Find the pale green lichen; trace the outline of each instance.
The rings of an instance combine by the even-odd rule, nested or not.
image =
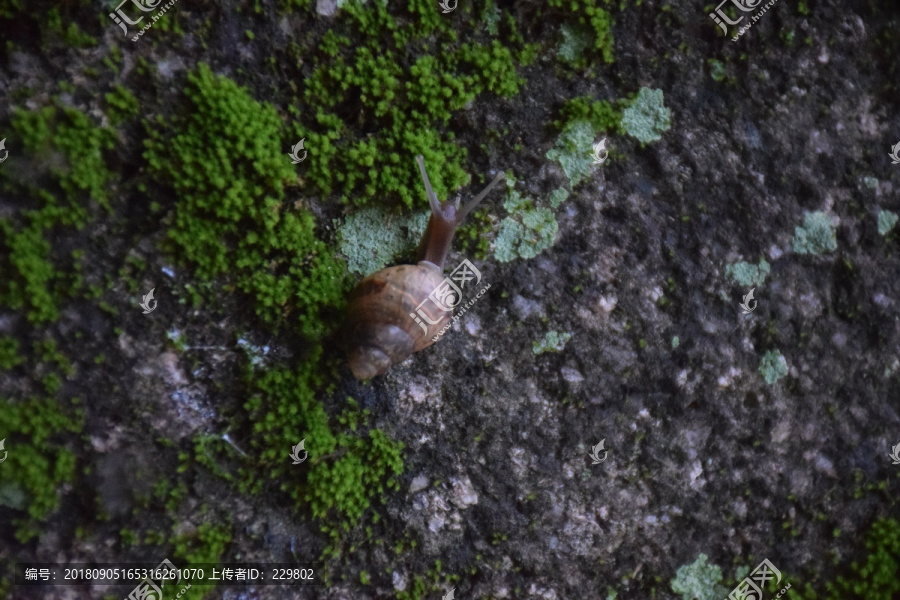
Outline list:
[[[879,212],[877,219],[878,227],[878,233],[883,236],[884,236],[894,228],[898,221],[898,215],[893,212],[883,210]]]
[[[779,379],[787,375],[788,371],[788,366],[785,357],[777,350],[770,350],[764,354],[760,362],[759,371],[763,376],[765,380],[768,384],[773,384]]]
[[[877,188],[879,181],[876,177],[866,176],[862,178],[862,180],[864,185],[869,189],[873,189]]]
[[[567,25],[564,25],[560,28],[563,35],[563,41],[556,54],[565,62],[571,64],[578,64],[585,51],[590,47],[591,43],[589,35],[584,31],[572,28]]]
[[[591,153],[594,141],[594,130],[590,122],[584,119],[579,119],[569,123],[558,138],[554,147],[545,154],[548,159],[558,161],[569,180],[572,188],[585,178],[592,171],[593,161]]]
[[[671,587],[674,592],[681,595],[682,600],[721,600],[729,591],[719,584],[722,580],[722,571],[718,566],[707,563],[707,556],[701,553],[694,563],[682,566],[676,571],[676,576],[671,582]]]
[[[826,213],[819,211],[806,214],[803,227],[796,227],[792,244],[795,252],[799,254],[811,254],[816,255],[832,251],[837,248],[835,228],[830,218]]]
[[[419,212],[400,216],[388,214],[386,210],[379,207],[367,207],[347,216],[342,226],[337,219],[334,224],[338,226],[337,237],[340,252],[346,257],[349,271],[362,275],[368,275],[395,261],[398,255],[415,247],[426,227],[429,216],[429,212]]]
[[[501,222],[499,231],[494,242],[494,257],[501,262],[509,262],[517,258],[533,258],[553,245],[558,229],[558,224],[551,210],[545,207],[536,207],[531,199],[523,197],[515,190],[510,189],[509,196],[503,207],[512,214]]]
[[[550,352],[561,352],[564,348],[566,344],[572,337],[572,333],[563,332],[559,332],[552,330],[546,333],[543,340],[533,342],[533,353],[537,355]]]
[[[671,341],[671,346],[673,350],[677,348],[680,344],[680,341],[679,336],[674,336]]]
[[[764,283],[766,278],[770,271],[770,264],[762,257],[758,265],[754,265],[750,263],[742,261],[726,266],[725,272],[726,276],[730,278],[741,286],[760,286]]]
[[[642,88],[630,106],[624,111],[621,124],[627,133],[637,139],[643,144],[661,139],[661,134],[671,128],[671,114],[669,109],[664,106],[664,98],[662,90],[658,89]]]
[[[558,188],[551,193],[548,199],[552,209],[556,209],[569,197],[569,192],[564,188]]]

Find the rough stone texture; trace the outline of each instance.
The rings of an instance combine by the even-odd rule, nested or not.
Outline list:
[[[563,81],[549,59],[527,70],[528,85],[512,100],[481,99],[453,119],[460,143],[474,152],[488,123],[509,124],[524,149],[491,148],[490,164],[512,169],[534,196],[566,184],[562,170],[542,158],[556,136],[545,127],[565,100],[580,95],[624,95],[645,86],[663,89],[673,128],[643,148],[625,135],[611,141],[616,153],[563,203],[556,244],[534,260],[478,264],[492,288],[439,343],[403,362],[372,384],[360,384],[345,370],[339,392],[366,399],[376,425],[404,443],[406,466],[399,491],[388,494],[377,531],[385,546],[362,543],[336,561],[335,584],[318,590],[269,587],[219,590],[224,600],[391,598],[440,560],[445,574],[458,575],[456,598],[600,598],[612,587],[624,598],[673,598],[667,581],[702,552],[733,578],[733,565],[754,566],[765,556],[797,582],[822,581],[832,550],[840,560],[856,559],[860,533],[877,515],[896,514],[897,472],[886,455],[899,440],[900,256],[896,239],[878,236],[876,216],[881,209],[899,212],[900,166],[891,167],[886,151],[900,139],[900,112],[877,59],[871,10],[866,2],[812,1],[806,17],[782,1],[736,42],[720,37],[699,4],[683,3],[666,12],[659,1],[648,0],[616,17],[616,63],[592,75]],[[229,401],[227,389],[218,389],[244,351],[230,343],[242,335],[218,314],[242,310],[227,303],[221,307],[161,315],[178,320],[210,348],[177,353],[134,321],[123,326],[106,371],[97,370],[94,389],[105,392],[87,432],[91,454],[78,457],[95,468],[91,481],[102,511],[116,518],[126,516],[140,487],[128,485],[153,459],[141,454],[142,431],[184,441],[197,434],[220,434],[228,425],[216,407]],[[265,498],[248,501],[211,477],[202,477],[189,489],[191,507],[210,497],[235,520],[230,558],[279,562],[314,558],[323,544],[314,525]],[[114,530],[82,541],[51,528],[19,556],[36,560],[147,560],[118,549]],[[790,248],[795,229],[812,210],[835,216],[838,249],[820,256],[798,255]],[[725,266],[739,259],[754,263],[765,254],[772,271],[757,292],[758,308],[748,317],[740,313],[741,290],[725,276]],[[43,88],[56,74],[38,57],[15,52],[5,60],[2,89]],[[254,55],[233,50],[234,17],[225,17],[212,55],[233,68],[253,69]],[[146,45],[145,53],[159,53],[158,75],[167,82],[203,55],[187,35],[190,60]],[[788,376],[768,386],[758,371],[761,355],[778,348],[789,364]],[[574,333],[562,352],[534,356],[531,346],[549,328]],[[284,360],[297,351],[279,340],[254,339]],[[591,465],[588,449],[604,437],[610,455],[601,465]],[[708,57],[725,61],[725,79],[717,83],[702,66]],[[100,589],[15,597],[86,598]],[[888,482],[887,493],[854,495],[861,484]],[[391,548],[403,539],[417,540],[417,548],[398,557]],[[285,44],[292,27],[272,20],[273,35]],[[104,318],[75,311],[61,320],[97,320],[99,332]],[[317,0],[317,13],[332,16],[337,3]],[[60,516],[94,507],[68,502]],[[370,573],[371,585],[360,584],[360,570]],[[153,254],[158,238],[141,251]],[[186,516],[183,531],[197,526]]]

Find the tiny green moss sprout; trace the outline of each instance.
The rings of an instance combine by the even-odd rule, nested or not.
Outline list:
[[[877,226],[879,235],[884,236],[888,234],[893,229],[897,223],[899,218],[897,214],[890,211],[882,210],[878,212],[877,221]]]
[[[818,255],[836,250],[837,246],[835,226],[828,214],[820,211],[805,214],[803,227],[796,227],[792,243],[794,251],[799,254],[805,254]]]
[[[718,600],[728,595],[728,590],[721,586],[722,572],[718,566],[707,563],[707,556],[701,553],[693,564],[681,566],[676,572],[676,576],[670,583],[672,591],[681,596],[682,600]]]
[[[765,281],[770,271],[770,264],[762,257],[757,265],[742,261],[727,265],[725,271],[725,275],[741,286],[761,286]]]
[[[561,333],[553,330],[547,332],[542,340],[533,342],[533,353],[536,355],[552,352],[560,352],[564,349],[566,344],[572,337],[572,333],[563,332]]]
[[[626,132],[643,144],[661,139],[662,134],[671,128],[671,112],[664,104],[663,90],[657,89],[644,88],[640,89],[637,96],[630,106],[624,110],[621,125]]]
[[[105,97],[107,104],[107,113],[112,124],[116,125],[138,116],[140,111],[140,106],[138,100],[129,89],[121,85],[116,85],[112,92],[107,93]]]
[[[788,366],[785,357],[777,350],[770,350],[764,354],[760,362],[759,371],[763,376],[767,384],[773,384],[779,379],[788,374]]]

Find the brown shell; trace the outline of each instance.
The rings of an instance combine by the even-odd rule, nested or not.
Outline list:
[[[423,320],[421,325],[416,321],[417,307],[445,280],[441,270],[425,261],[416,265],[399,265],[383,269],[363,279],[350,294],[347,310],[346,341],[350,357],[351,369],[358,378],[365,379],[384,373],[390,366],[431,345],[434,337],[449,321],[452,311],[441,311],[430,301],[421,306],[436,324],[431,324]]]

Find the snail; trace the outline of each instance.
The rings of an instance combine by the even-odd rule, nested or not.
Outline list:
[[[443,268],[456,228],[466,216],[505,176],[501,171],[484,190],[460,209],[458,201],[440,203],[435,195],[425,169],[423,157],[419,155],[416,159],[423,179],[431,209],[431,216],[417,250],[417,264],[392,266],[378,271],[362,280],[350,294],[344,331],[344,336],[350,368],[357,380],[365,380],[383,374],[394,364],[401,362],[412,354],[428,347],[437,339],[435,335],[443,323],[443,317],[452,315],[452,310],[430,310],[425,320],[417,319],[417,313],[425,317],[419,307],[444,281]]]

